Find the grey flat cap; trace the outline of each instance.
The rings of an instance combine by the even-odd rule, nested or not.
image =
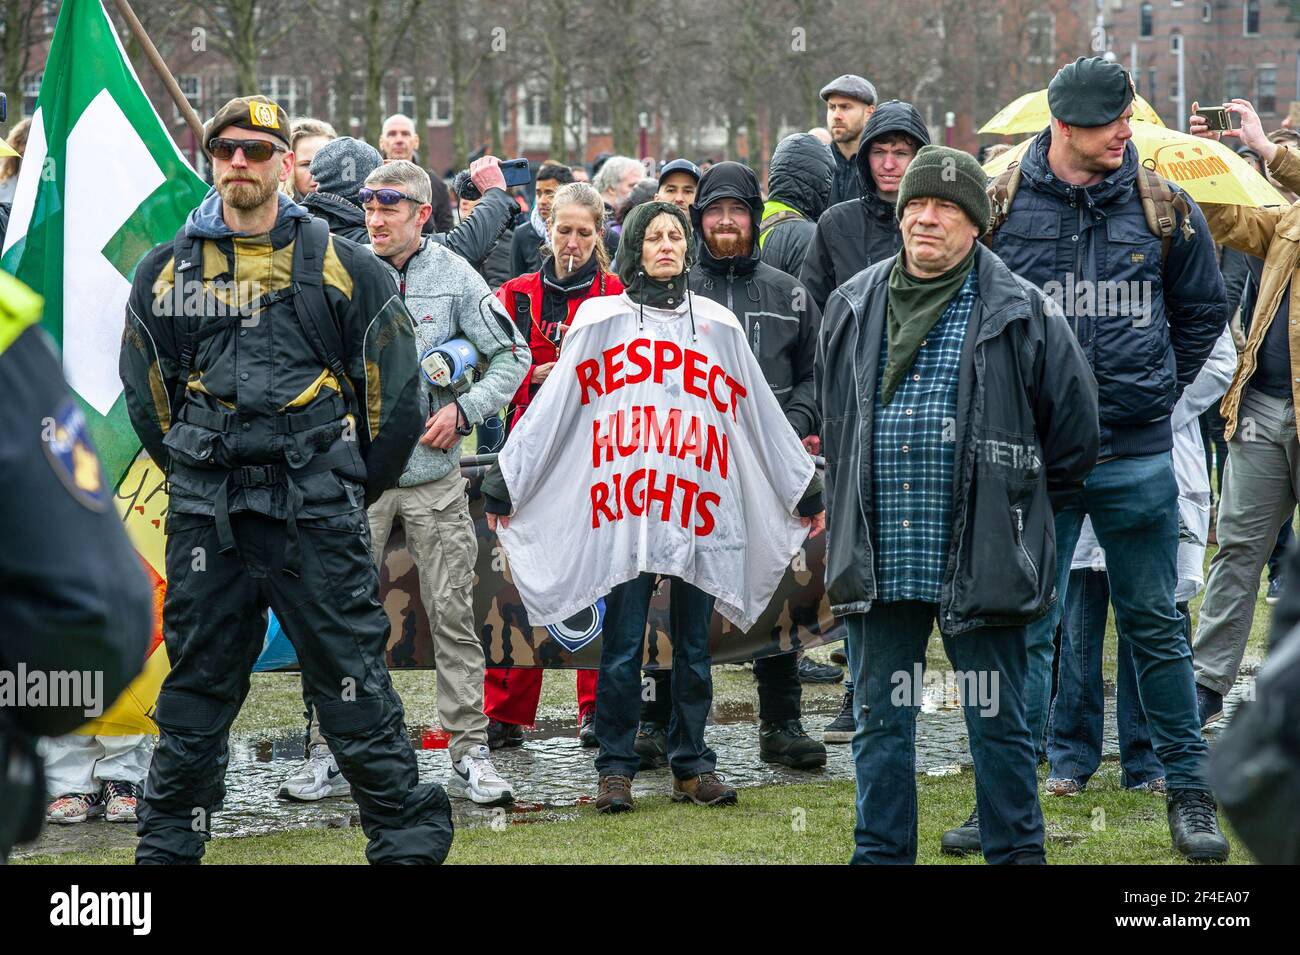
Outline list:
[[[846,74],[837,78],[822,88],[819,95],[825,102],[831,94],[838,94],[856,99],[869,105],[875,105],[877,101],[877,95],[875,87],[863,77],[852,74]]]

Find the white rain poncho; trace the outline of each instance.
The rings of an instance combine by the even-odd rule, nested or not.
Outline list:
[[[625,295],[594,298],[579,307],[555,366],[498,457],[515,512],[499,535],[509,560],[511,575],[534,627],[558,623],[643,572],[679,577],[717,598],[716,609],[742,631],[751,627],[765,608],[808,532],[794,512],[814,473],[814,465],[771,392],[735,316],[723,306],[692,295],[693,318],[684,303],[674,310],[641,307]]]

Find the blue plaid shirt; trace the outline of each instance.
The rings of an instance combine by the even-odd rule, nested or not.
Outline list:
[[[978,295],[975,268],[920,347],[913,364],[888,405],[882,405],[881,388],[888,350],[887,327],[882,334],[875,403],[872,466],[877,599],[886,602],[912,600],[939,603],[948,557],[951,534],[959,364],[969,319]]]

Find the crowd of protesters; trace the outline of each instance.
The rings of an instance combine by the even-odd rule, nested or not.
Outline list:
[[[1041,799],[1084,791],[1102,760],[1102,647],[1110,608],[1118,631],[1117,716],[1123,787],[1164,795],[1173,847],[1188,859],[1226,861],[1202,728],[1219,718],[1242,663],[1263,567],[1270,565],[1270,604],[1289,584],[1279,568],[1300,492],[1294,397],[1300,390],[1289,283],[1300,262],[1291,226],[1298,208],[1198,204],[1172,184],[1173,232],[1152,232],[1131,124],[1133,83],[1116,63],[1083,58],[1061,69],[1049,88],[1050,126],[1031,142],[1008,190],[966,153],[932,144],[921,112],[857,75],[840,76],[822,88],[827,127],[782,138],[771,155],[766,182],[741,162],[646,161],[604,154],[588,167],[541,161],[526,190],[508,190],[495,157],[481,157],[448,183],[419,165],[419,137],[409,117],[389,117],[376,148],[307,117],[293,122],[278,183],[284,201],[325,221],[334,239],[367,247],[411,315],[420,352],[451,338],[470,338],[486,371],[464,392],[426,394],[422,435],[396,486],[369,504],[370,545],[378,561],[394,521],[403,524],[433,634],[440,722],[451,735],[451,794],[489,805],[511,800],[527,783],[502,779],[490,753],[521,745],[537,714],[542,670],[486,667],[470,594],[477,547],[455,449],[477,427],[479,451],[495,451],[538,401],[578,310],[603,296],[664,322],[728,313],[739,324],[796,440],[825,463],[794,511],[814,535],[827,527],[825,591],[844,625],[847,674],[794,651],[755,659],[761,759],[809,771],[826,765],[826,744],[851,743],[857,786],[854,862],[914,862],[917,851],[915,739],[920,690],[898,699],[897,675],[919,674],[936,625],[955,672],[972,675],[961,700],[976,772],[973,813],[943,836],[943,851],[1011,863],[1045,862]],[[712,696],[707,640],[713,597],[671,578],[673,668],[638,672],[653,575],[641,575],[608,595],[601,667],[575,677],[581,745],[597,749],[597,809],[629,811],[637,769],[670,766],[675,799],[716,806],[738,802],[704,737]],[[49,743],[50,821],[133,820],[148,791],[176,783],[149,766],[145,739]],[[1235,143],[1290,200],[1300,188],[1300,141],[1286,130],[1266,135],[1250,103],[1234,99]],[[351,791],[310,697],[309,758],[278,790],[283,798],[311,801]],[[1142,311],[1079,312],[1049,294],[1066,281],[1127,282],[1151,291]],[[845,681],[841,711],[814,739],[802,725],[800,683]],[[507,527],[513,505],[498,468],[483,483],[490,528]],[[234,150],[224,165],[266,166]],[[1205,587],[1197,621],[1188,603]],[[1194,115],[1192,133],[1213,136]]]

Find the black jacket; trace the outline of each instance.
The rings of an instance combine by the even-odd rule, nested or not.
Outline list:
[[[0,303],[0,413],[0,478],[11,492],[0,505],[0,537],[6,544],[0,556],[0,613],[6,625],[0,635],[0,670],[12,675],[20,662],[30,671],[92,671],[102,676],[102,704],[106,710],[143,666],[153,627],[153,592],[114,506],[114,476],[106,475],[95,456],[83,412],[64,381],[56,349],[44,331],[34,326],[21,330],[20,322]],[[52,699],[42,706],[0,706],[0,738],[10,720],[26,734],[57,735],[72,731],[86,721],[86,706]]]
[[[194,318],[197,332],[188,381],[181,387],[185,323],[174,317],[175,242],[162,243],[145,255],[134,275],[120,357],[120,373],[131,423],[151,458],[170,475],[169,514],[219,514],[211,486],[219,474],[247,466],[274,465],[293,469],[302,502],[293,501],[276,486],[244,486],[230,489],[228,511],[248,510],[274,518],[335,516],[356,507],[354,484],[363,484],[369,501],[397,483],[423,424],[420,401],[418,359],[413,322],[382,263],[365,248],[331,234],[322,264],[325,300],[341,340],[343,369],[356,394],[359,421],[346,422],[345,390],[319,354],[312,335],[298,319],[292,295],[286,294],[293,279],[285,250],[299,238],[298,221],[309,216],[303,208],[286,200],[270,234],[234,239],[221,218],[220,199],[213,190],[187,222],[186,235],[203,239],[202,266],[183,273],[186,283],[202,278],[205,308]],[[221,291],[236,275],[258,284],[259,298],[232,316]]]
[[[518,210],[518,204],[500,189],[490,189],[475,209],[475,214],[450,231],[429,234],[431,239],[444,245],[480,270],[497,245],[497,241],[510,227]],[[317,192],[307,195],[302,204],[315,215],[326,219],[332,234],[341,236],[359,244],[370,244],[363,209],[346,199],[336,195]]]
[[[1137,187],[1138,149],[1130,144],[1120,169],[1088,188],[1072,186],[1051,175],[1047,160],[1048,133],[1040,134],[1020,162],[1020,182],[1009,214],[993,236],[992,248],[1013,271],[1054,296],[1062,305],[1098,381],[1102,456],[1158,454],[1173,447],[1169,417],[1183,389],[1195,379],[1227,323],[1227,303],[1213,238],[1200,208],[1188,197],[1193,235],[1189,240],[1177,229],[1170,245],[1169,262],[1163,262],[1161,240],[1147,225]],[[1175,196],[1183,190],[1171,183]]]
[[[752,170],[738,162],[714,164],[702,179],[691,214],[694,227],[700,236],[698,260],[689,272],[688,285],[694,293],[722,304],[737,316],[770,387],[800,439],[818,431],[818,420],[813,378],[816,337],[820,322],[820,311],[795,278],[760,261],[756,242],[749,255],[718,259],[708,249],[701,232],[701,215],[705,207],[723,196],[739,199],[749,205],[754,223],[758,222],[762,206],[757,179]]]
[[[1097,458],[1098,439],[1096,383],[1063,315],[1037,288],[1012,273],[999,258],[980,245],[976,259],[978,299],[968,326],[959,372],[951,547],[941,595],[939,625],[946,635],[986,626],[1023,626],[1043,616],[1056,598],[1054,510],[1077,495]],[[831,294],[819,336],[816,380],[823,419],[821,435],[827,463],[825,483],[829,533],[826,556],[826,590],[834,614],[867,613],[876,597],[871,466],[875,398],[892,258],[860,273]]]
[[[861,151],[853,157],[845,158],[837,145],[833,144],[829,147],[833,157],[833,184],[828,203],[832,205],[857,199],[862,193],[862,183],[858,169],[857,158]]]
[[[542,263],[541,250],[544,240],[538,237],[530,222],[526,219],[515,227],[510,245],[511,267],[511,278],[539,271]]]
[[[11,208],[9,204],[0,204],[0,248],[3,248],[3,245],[8,223]]]
[[[769,203],[780,203],[799,213],[803,218],[786,218],[760,233],[760,253],[762,261],[797,278],[815,229],[816,222],[827,206],[834,173],[831,149],[809,134],[794,134],[783,139],[774,150],[769,167]]]
[[[799,275],[820,308],[824,309],[832,291],[867,266],[896,254],[901,246],[901,235],[893,204],[879,196],[868,162],[871,141],[887,133],[906,133],[925,145],[930,144],[928,131],[918,111],[910,104],[893,100],[880,105],[867,122],[856,158],[864,187],[859,198],[830,206],[819,219]]]

